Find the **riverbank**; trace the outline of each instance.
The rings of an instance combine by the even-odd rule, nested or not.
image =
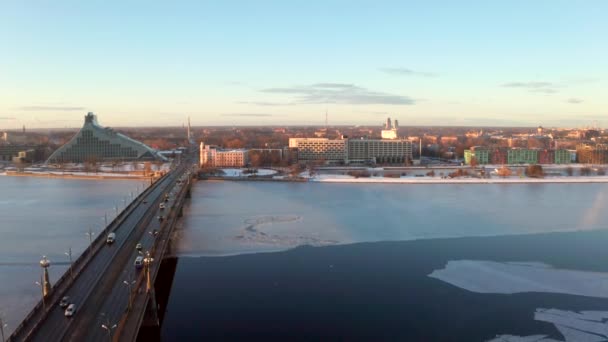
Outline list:
[[[103,180],[149,180],[150,176],[144,176],[140,174],[130,174],[108,173],[97,173],[75,172],[67,172],[63,173],[55,172],[26,172],[8,171],[4,173],[0,173],[0,175],[8,176],[21,177],[55,178],[78,179]]]
[[[608,183],[608,176],[579,176],[565,177],[529,178],[510,177],[504,178],[492,177],[494,178],[451,178],[431,177],[427,176],[421,177],[402,177],[398,178],[382,177],[362,177],[356,178],[352,176],[344,175],[333,175],[321,174],[310,177],[308,181],[317,182],[344,183],[380,183],[384,184],[388,183],[393,184],[516,184],[539,183]]]

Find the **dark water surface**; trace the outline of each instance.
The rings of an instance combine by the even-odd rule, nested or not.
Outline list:
[[[501,334],[526,335],[542,334],[557,340],[564,340],[553,324],[532,320],[536,308],[552,308],[575,311],[590,310],[608,310],[608,299],[549,293],[481,294],[467,291],[427,276],[434,270],[443,268],[449,260],[539,261],[561,268],[603,272],[608,271],[608,231],[593,231],[497,237],[482,237],[370,243],[323,247],[299,247],[290,251],[221,257],[183,257],[179,259],[162,331],[163,341],[208,340],[315,340],[484,341]]]

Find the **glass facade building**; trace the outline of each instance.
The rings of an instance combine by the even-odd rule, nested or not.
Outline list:
[[[59,163],[63,162],[72,163],[81,163],[91,161],[108,161],[112,160],[129,161],[145,161],[158,160],[165,161],[166,159],[155,150],[140,142],[130,138],[109,128],[103,127],[98,124],[96,116],[92,113],[88,113],[85,117],[85,124],[77,134],[67,143],[55,151],[48,159],[46,163]]]

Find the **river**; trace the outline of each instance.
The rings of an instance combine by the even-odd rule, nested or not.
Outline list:
[[[573,341],[606,339],[603,317],[608,318],[608,232],[608,211],[603,210],[608,194],[608,184],[401,185],[240,182],[208,182],[195,184],[192,200],[177,235],[177,267],[162,329],[164,341],[199,340],[391,340],[458,341]]]
[[[38,263],[44,254],[53,262],[49,270],[51,283],[59,278],[69,266],[69,257],[65,254],[71,247],[73,260],[76,259],[89,243],[89,229],[94,233],[93,238],[104,228],[106,214],[110,223],[116,212],[115,205],[119,211],[130,198],[132,191],[134,195],[146,185],[143,181],[121,180],[80,180],[53,178],[21,177],[0,176],[0,314],[8,325],[5,333],[13,330],[40,299],[41,290],[34,281],[40,281],[41,269]]]

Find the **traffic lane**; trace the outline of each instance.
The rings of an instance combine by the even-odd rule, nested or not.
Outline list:
[[[117,324],[123,316],[128,304],[130,294],[128,286],[123,283],[123,281],[137,281],[139,276],[144,276],[144,269],[136,270],[133,262],[140,253],[133,252],[130,257],[118,280],[115,284],[111,292],[106,298],[104,302],[98,311],[105,313],[105,317],[109,318],[110,326]],[[86,341],[107,341],[107,331],[102,329],[96,330],[95,326],[91,329],[87,330]],[[153,238],[148,234],[144,233],[141,242],[145,250],[150,248],[153,242]],[[101,317],[96,326],[100,326],[108,322],[102,322]],[[135,285],[131,285],[131,289],[135,289]]]
[[[68,290],[66,295],[71,295],[71,302],[75,303],[78,311],[80,305],[86,301],[87,290],[94,284],[98,276],[109,263],[113,257],[121,248],[117,248],[114,250],[103,247],[99,251],[87,265],[87,266]],[[57,340],[60,338],[61,332],[67,328],[71,320],[67,320],[63,315],[63,309],[56,305],[48,317],[52,319],[48,323],[45,321],[38,331],[35,336],[42,336],[42,341]],[[125,217],[123,222],[115,229],[117,236],[121,237],[123,243],[129,235],[137,222],[142,218],[148,207],[142,207],[140,203],[129,216]],[[146,198],[159,198],[165,182],[161,182]]]
[[[82,326],[74,327],[75,332],[68,337],[72,340],[81,340],[88,334],[95,334],[96,329],[88,329],[87,327],[91,325],[96,320],[92,319],[92,321],[87,319],[87,322],[83,322]],[[148,223],[145,227],[141,227],[142,229],[136,234],[140,236],[140,240],[144,238],[149,239],[145,236],[146,232],[150,226]],[[96,312],[100,312],[99,310],[100,306],[103,306],[103,298],[98,298],[99,304],[101,305],[95,305]],[[125,259],[124,263],[123,260],[118,261],[118,267],[123,264],[123,269],[125,268],[124,264],[130,264],[129,259]],[[123,282],[117,278],[115,278],[117,284],[114,284],[114,288]],[[108,314],[106,316],[111,322],[114,315]],[[130,242],[135,252],[135,245],[137,241],[132,241]],[[154,216],[146,218],[150,220],[150,222],[154,222]],[[163,191],[160,197],[161,202],[163,197],[163,196],[166,191]],[[159,212],[152,210],[151,214],[155,215]],[[111,296],[111,292],[108,291],[108,296]],[[110,311],[104,308],[101,310]],[[110,282],[107,286],[112,286]],[[117,292],[119,297],[121,292]],[[130,253],[133,255],[134,251]],[[90,338],[87,336],[87,340]]]
[[[123,283],[123,281],[136,281],[138,276],[143,276],[143,271],[136,271],[132,262],[127,262],[121,273],[123,280],[119,279],[114,286],[109,296],[107,296],[99,311],[106,314],[101,320],[105,320],[107,318],[111,326],[118,323],[123,316],[128,305],[130,295],[128,286]],[[160,231],[161,225],[159,221],[153,219],[148,226],[140,241],[143,247],[142,252],[144,252],[151,249],[156,239],[151,233],[155,229]],[[88,341],[103,341],[107,339],[107,331],[100,329],[88,329],[86,339]],[[162,210],[158,210],[154,215],[168,214],[175,202],[173,197],[166,204],[168,209]],[[134,261],[136,257],[141,254],[134,248],[130,260]],[[173,192],[177,185],[167,192]],[[107,323],[97,321],[98,325]],[[139,288],[145,288],[145,284]]]
[[[130,248],[135,248],[136,240],[129,241],[128,246],[123,249],[120,254],[116,256],[111,266],[103,276],[97,285],[93,293],[87,301],[86,307],[82,311],[77,323],[67,333],[64,339],[67,340],[84,341],[86,336],[100,327],[97,324],[101,313],[100,308],[103,304],[104,300],[112,295],[112,289],[115,284],[123,280],[119,278],[123,265],[129,261],[128,259],[131,254]],[[148,225],[143,225],[137,228],[137,235],[143,234],[144,230]],[[107,312],[105,317],[111,320]]]
[[[100,275],[116,253],[120,250],[119,246],[116,245],[104,247],[98,253],[95,258],[90,261],[86,269],[81,273],[81,277],[66,294],[71,298],[70,302],[75,303],[78,311],[80,306],[86,301],[87,292],[95,283]],[[56,306],[49,317],[51,320],[44,324],[39,331],[37,336],[43,336],[42,340],[59,340],[61,334],[67,327],[71,323],[71,319],[63,318],[63,308]],[[122,234],[126,235],[125,225],[133,225],[132,221],[140,215],[134,215],[133,219],[126,221],[121,226]],[[48,332],[46,327],[50,327],[51,332]],[[120,243],[117,240],[116,244]]]
[[[123,277],[117,281],[112,290],[111,294],[107,296],[99,311],[106,313],[103,319],[108,318],[111,326],[118,323],[122,317],[128,305],[130,295],[128,286],[123,283],[123,281],[136,281],[138,276],[143,276],[143,270],[136,271],[133,262],[140,254],[135,248],[130,257],[131,262],[128,261],[121,273]],[[149,224],[140,241],[143,247],[142,250],[143,254],[151,249],[156,239],[151,233],[155,229],[160,231],[161,223],[157,220],[153,220]],[[88,329],[86,339],[88,341],[105,341],[107,338],[107,331],[100,329]],[[164,210],[158,210],[154,215],[168,214],[175,201],[173,200],[166,202],[168,208]],[[145,289],[145,281],[140,288]],[[106,323],[101,323],[97,325],[100,326]]]

